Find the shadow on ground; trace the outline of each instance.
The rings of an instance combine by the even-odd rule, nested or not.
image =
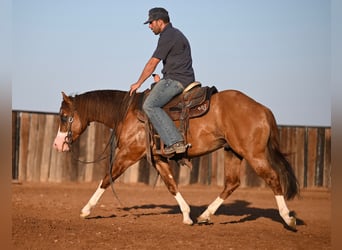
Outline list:
[[[224,204],[220,206],[215,215],[226,215],[228,220],[220,223],[221,224],[227,224],[244,223],[244,222],[257,220],[259,218],[266,218],[279,223],[283,224],[285,228],[289,229],[286,225],[281,218],[277,209],[271,208],[264,208],[250,207],[251,203],[244,200],[236,200],[229,204]],[[179,214],[180,210],[178,205],[165,205],[148,204],[144,205],[119,208],[117,209],[128,213],[137,217],[144,216],[158,215],[163,214]],[[202,206],[191,206],[191,216],[194,221],[196,221],[196,218],[208,207],[204,205]],[[126,213],[127,214],[119,215],[99,216],[89,217],[86,219],[100,219],[111,218],[120,216],[124,217],[129,215]],[[297,226],[305,225],[304,221],[296,217],[297,221]],[[232,220],[228,218],[236,216],[243,217],[237,220]],[[291,215],[295,216],[295,212],[291,212]],[[154,209],[158,209],[158,211],[153,211]],[[162,213],[160,210],[161,208],[163,211]]]

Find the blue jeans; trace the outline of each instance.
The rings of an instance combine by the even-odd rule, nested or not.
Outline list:
[[[163,141],[167,146],[169,146],[175,143],[184,140],[181,134],[174,124],[168,114],[161,108],[166,104],[175,96],[183,91],[184,87],[180,82],[174,80],[168,79],[161,79],[152,89],[150,93],[147,97],[143,105],[143,109],[146,114]]]

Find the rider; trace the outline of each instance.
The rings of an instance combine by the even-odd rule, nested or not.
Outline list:
[[[160,61],[163,61],[163,70],[162,68],[163,77],[153,88],[143,104],[143,109],[163,141],[167,145],[164,149],[164,153],[168,155],[175,153],[184,153],[186,149],[182,136],[168,115],[164,111],[162,107],[167,103],[175,96],[179,94],[191,83],[195,81],[194,71],[192,67],[192,62],[191,51],[189,42],[182,32],[172,26],[167,10],[157,7],[149,10],[149,15],[148,20],[143,24],[149,24],[149,27],[155,35],[159,35],[157,47],[152,56],[146,64],[137,82],[131,85],[130,90],[130,95],[140,87],[147,78],[151,76]]]

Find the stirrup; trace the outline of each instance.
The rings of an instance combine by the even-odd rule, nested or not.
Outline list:
[[[165,152],[165,147],[164,149],[156,150],[156,154],[161,155],[165,157],[170,158],[174,156],[175,154],[179,154],[186,153],[187,149],[187,148],[191,147],[191,144],[185,144],[182,142],[183,146],[182,144],[180,148],[179,146],[178,149],[175,144],[179,144],[177,143],[176,143],[166,148],[170,148],[172,150],[169,152]]]

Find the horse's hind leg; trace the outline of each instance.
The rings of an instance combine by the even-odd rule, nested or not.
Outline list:
[[[193,223],[192,219],[190,217],[190,208],[189,206],[180,193],[178,189],[176,181],[175,181],[170,167],[168,163],[164,161],[160,160],[156,162],[156,168],[168,189],[169,191],[174,197],[178,203],[178,204],[183,215],[183,223],[188,225],[192,225]]]
[[[278,173],[273,169],[265,154],[259,154],[253,157],[249,156],[247,160],[249,164],[259,176],[263,178],[264,180],[272,190],[275,196],[276,201],[280,215],[290,229],[295,230],[296,228],[296,217],[290,216],[290,212],[285,202],[285,201]]]
[[[224,164],[225,182],[223,191],[220,194],[208,207],[197,219],[197,223],[210,223],[210,216],[213,215],[224,201],[235,189],[239,187],[240,183],[240,175],[241,159],[230,150],[225,150],[224,155]]]

